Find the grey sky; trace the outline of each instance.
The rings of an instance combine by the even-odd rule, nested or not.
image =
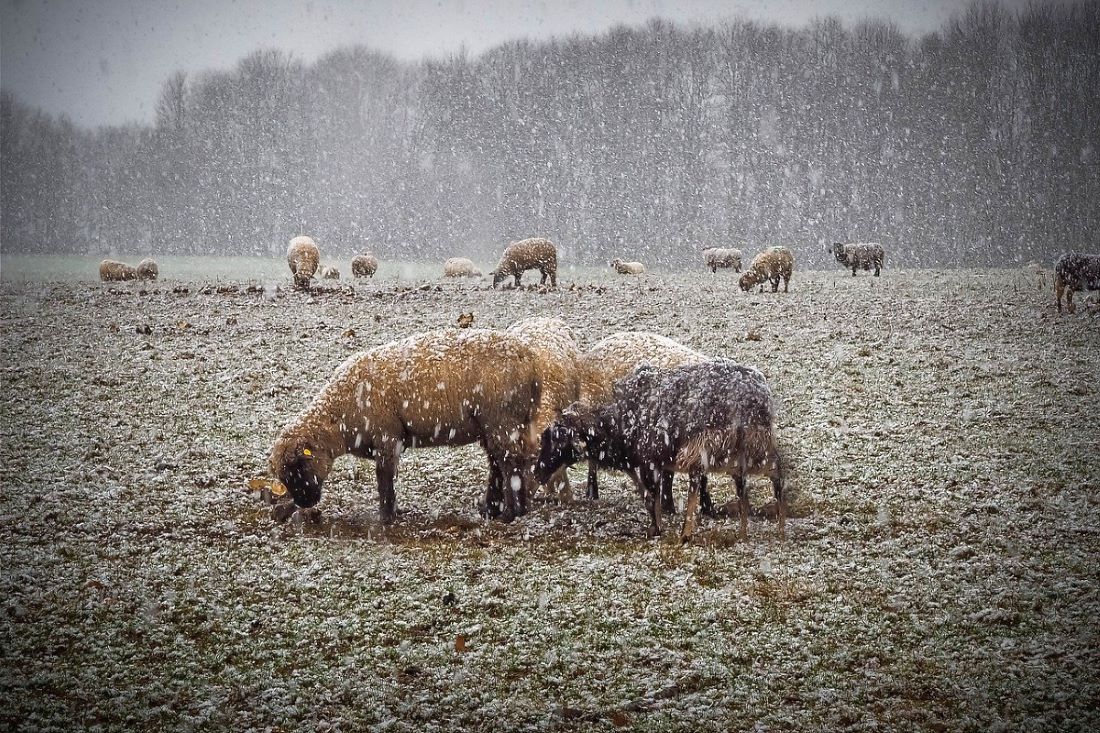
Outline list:
[[[174,70],[196,71],[229,67],[247,53],[261,47],[278,47],[310,62],[334,47],[360,43],[407,60],[452,52],[464,44],[475,54],[507,39],[524,36],[540,38],[574,32],[598,32],[620,22],[635,24],[657,16],[688,22],[718,20],[735,16],[799,25],[816,16],[836,15],[849,24],[866,17],[888,18],[910,35],[937,30],[945,20],[968,3],[964,0],[610,0],[602,2],[515,0],[449,2],[442,0],[342,1],[112,0],[88,1],[0,0],[0,84],[26,102],[85,125],[150,120],[160,84]],[[1029,0],[1001,0],[1005,6],[1022,7]]]

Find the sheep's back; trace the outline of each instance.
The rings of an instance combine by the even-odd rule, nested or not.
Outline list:
[[[614,383],[627,375],[643,362],[647,362],[660,369],[669,369],[706,360],[707,356],[684,345],[660,335],[646,332],[618,332],[602,339],[581,357],[581,369],[580,399],[593,404],[603,404],[611,401]]]

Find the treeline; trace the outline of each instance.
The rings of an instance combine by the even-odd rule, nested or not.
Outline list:
[[[281,254],[289,237],[308,232],[328,250],[345,253],[371,249],[384,258],[437,258],[461,253],[488,258],[508,240],[540,234],[558,241],[567,260],[591,264],[619,254],[669,267],[696,266],[703,246],[791,245],[809,265],[825,263],[825,242],[874,239],[888,246],[894,262],[910,265],[993,264],[1050,259],[1067,248],[1095,248],[1100,221],[1100,4],[1034,5],[1017,15],[989,2],[976,2],[933,35],[911,39],[886,22],[868,21],[849,28],[830,18],[794,30],[738,20],[711,27],[686,28],[664,21],[544,42],[512,41],[483,54],[406,64],[362,48],[339,49],[310,65],[273,49],[255,52],[229,70],[165,80],[153,124],[85,130],[27,107],[5,92],[0,100],[0,240],[7,252]]]

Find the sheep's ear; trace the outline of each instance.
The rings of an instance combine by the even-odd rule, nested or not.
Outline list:
[[[281,481],[273,480],[269,488],[273,496],[284,496],[288,492],[288,488]]]
[[[254,478],[249,480],[248,485],[251,490],[260,490],[266,488],[271,489],[274,480],[267,478]]]

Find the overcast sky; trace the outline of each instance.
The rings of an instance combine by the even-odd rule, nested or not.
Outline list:
[[[64,113],[81,125],[150,121],[162,81],[174,70],[196,71],[230,67],[243,56],[259,47],[278,47],[309,61],[338,46],[360,43],[407,60],[446,54],[464,45],[475,54],[505,40],[523,36],[542,38],[576,31],[596,33],[620,22],[639,24],[656,15],[684,22],[710,22],[736,16],[799,25],[817,16],[836,15],[849,24],[870,16],[892,20],[905,32],[916,35],[932,31],[967,4],[966,0],[611,0],[588,2],[577,0],[491,0],[487,2],[434,0],[315,0],[304,2],[285,0],[0,0],[0,84],[26,102],[52,113]],[[1029,0],[1001,0],[1005,6],[1022,7]]]

